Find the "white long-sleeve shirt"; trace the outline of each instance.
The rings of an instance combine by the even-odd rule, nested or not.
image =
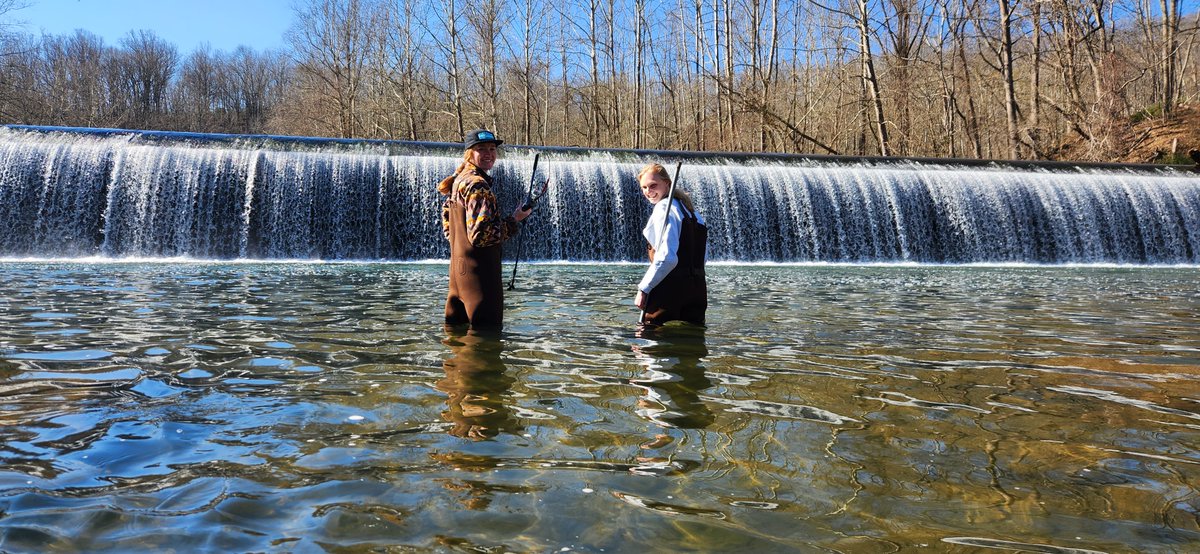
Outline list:
[[[679,200],[672,199],[668,218],[663,216],[667,211],[666,201],[656,203],[643,231],[643,236],[655,249],[653,258],[650,265],[638,286],[639,290],[647,294],[667,276],[677,266],[680,235],[683,222],[683,212]],[[706,223],[698,213],[692,212],[701,226]]]

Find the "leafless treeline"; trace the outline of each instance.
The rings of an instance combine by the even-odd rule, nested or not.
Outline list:
[[[47,125],[191,130],[201,132],[257,133],[269,129],[271,115],[275,110],[291,76],[290,61],[281,54],[261,54],[242,48],[228,54],[199,49],[182,60],[175,47],[149,32],[133,32],[114,46],[106,46],[100,37],[82,30],[69,36],[8,36],[0,68],[0,116],[7,122]]]
[[[465,129],[485,125],[515,143],[607,147],[1003,158],[1048,158],[1063,142],[1082,140],[1088,147],[1075,157],[1109,160],[1134,117],[1155,117],[1200,99],[1200,3],[1195,0],[452,0],[306,0],[297,5],[287,53],[195,51],[186,57],[150,32],[133,33],[114,47],[85,32],[59,37],[7,36],[0,76],[0,118],[23,123],[455,141]]]

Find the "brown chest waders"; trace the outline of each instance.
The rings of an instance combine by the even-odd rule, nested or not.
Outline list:
[[[501,271],[502,246],[474,247],[467,236],[465,210],[461,204],[452,203],[450,209],[450,235],[451,257],[449,269],[449,289],[445,310],[445,323],[450,324],[470,323],[472,327],[498,327],[502,325],[503,315],[503,287]]]

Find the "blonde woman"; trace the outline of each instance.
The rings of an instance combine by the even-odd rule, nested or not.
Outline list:
[[[503,290],[501,272],[502,244],[519,231],[517,223],[530,215],[531,211],[518,208],[508,217],[500,217],[496,196],[492,191],[493,181],[487,172],[495,165],[501,140],[485,128],[468,132],[464,139],[464,157],[454,174],[441,181],[438,186],[439,193],[448,196],[443,204],[442,217],[444,235],[450,243],[451,257],[449,272],[449,288],[445,309],[445,322],[451,325],[470,324],[472,328],[500,328],[503,320]]]
[[[645,326],[658,326],[674,319],[704,326],[707,303],[707,290],[704,270],[707,230],[703,218],[696,212],[689,196],[676,186],[671,203],[664,202],[670,189],[671,178],[664,166],[657,164],[649,164],[641,169],[637,176],[640,188],[645,198],[655,206],[643,231],[651,262],[638,287],[635,303],[643,312],[641,324]]]

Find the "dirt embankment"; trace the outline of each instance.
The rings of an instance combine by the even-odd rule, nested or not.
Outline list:
[[[1179,164],[1188,165],[1200,164],[1200,159],[1190,158],[1190,152],[1195,151],[1200,158],[1200,105],[1184,105],[1177,107],[1170,117],[1149,116],[1136,120],[1119,140],[1118,153],[1113,157],[1104,161],[1123,163]],[[1089,147],[1083,139],[1066,142],[1050,156],[1055,159],[1064,161],[1090,159],[1084,152]]]
[[[1147,118],[1135,124],[1125,143],[1129,145],[1127,154],[1121,160],[1133,163],[1168,163],[1191,164],[1200,162],[1189,157],[1189,151],[1200,150],[1200,106],[1181,106],[1168,118]]]

